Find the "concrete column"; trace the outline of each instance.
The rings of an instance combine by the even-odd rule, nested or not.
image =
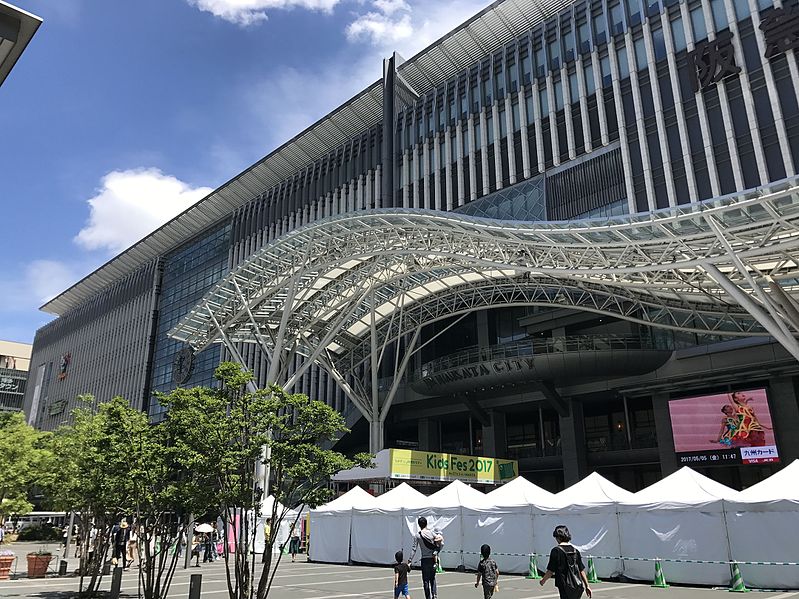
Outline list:
[[[669,394],[665,392],[654,393],[652,399],[655,424],[662,475],[667,476],[675,472],[679,469],[679,465],[674,447],[672,428],[668,407]]]
[[[781,463],[786,465],[795,459],[799,458],[799,437],[796,433],[799,429],[799,403],[797,391],[797,381],[795,377],[780,377],[771,379],[769,383],[769,392],[770,406]]]
[[[564,474],[564,482],[567,487],[579,481],[588,474],[587,455],[585,441],[583,411],[581,403],[569,400],[570,416],[560,416],[559,420],[561,440],[562,458]]]
[[[425,418],[418,420],[418,437],[419,449],[423,451],[440,451],[440,445],[439,422],[433,419]]]
[[[491,426],[483,426],[483,439],[484,455],[487,457],[497,457],[502,458],[507,455],[507,438],[506,413],[493,410],[490,413]]]

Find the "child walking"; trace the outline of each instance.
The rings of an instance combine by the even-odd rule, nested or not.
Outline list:
[[[394,578],[394,599],[398,599],[399,595],[403,595],[406,599],[410,599],[408,584],[408,575],[410,571],[410,565],[406,562],[404,560],[403,552],[400,550],[395,553]]]
[[[491,599],[494,593],[499,590],[498,584],[498,580],[500,572],[496,561],[490,557],[491,549],[488,544],[481,545],[481,554],[482,558],[478,566],[477,573],[477,578],[475,584],[476,589],[482,580],[484,599]]]

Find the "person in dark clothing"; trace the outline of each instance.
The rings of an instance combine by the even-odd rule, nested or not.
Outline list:
[[[117,527],[116,525],[112,530],[113,554],[112,564],[117,565],[121,559],[123,570],[127,567],[126,557],[127,551],[127,545],[130,537],[129,528],[127,521],[124,518]]]
[[[403,595],[406,599],[410,599],[408,584],[408,575],[410,571],[410,565],[403,560],[403,552],[400,550],[395,553],[394,578],[394,599],[398,599],[399,595]]]
[[[561,599],[579,599],[585,593],[589,599],[592,597],[592,591],[589,586],[580,552],[570,542],[572,538],[567,526],[561,525],[555,528],[553,536],[559,544],[552,549],[545,574],[540,581],[542,587],[550,578],[555,577],[555,585],[558,589]]]
[[[421,550],[421,568],[424,591],[426,599],[437,599],[436,572],[436,557],[443,544],[443,536],[435,533],[427,529],[427,521],[425,517],[419,517],[417,521],[420,530],[414,539],[413,550],[408,563],[412,562],[418,548]]]
[[[477,588],[481,581],[483,586],[484,599],[491,599],[498,589],[499,567],[494,559],[490,557],[491,549],[489,545],[483,544],[481,547],[481,560],[479,563],[477,571],[477,579],[475,583],[475,588]]]

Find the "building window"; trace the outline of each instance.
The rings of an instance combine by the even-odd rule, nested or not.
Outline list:
[[[619,73],[619,78],[624,79],[630,75],[630,68],[626,46],[620,45],[617,50],[617,54]]]
[[[658,28],[652,30],[652,36],[653,48],[655,56],[655,60],[658,61],[664,59],[667,55],[665,42],[662,28]]]
[[[581,53],[586,53],[590,52],[591,48],[591,43],[590,36],[589,27],[587,22],[584,21],[577,26],[577,34],[579,47]]]
[[[600,59],[600,69],[603,83],[603,87],[608,87],[612,85],[612,76],[609,57],[605,56]]]
[[[643,37],[640,37],[634,41],[634,47],[637,69],[640,71],[646,69],[648,64],[648,60],[646,51],[645,44]]]
[[[539,100],[541,108],[541,116],[548,114],[549,110],[548,103],[548,95],[546,85],[539,90]]]
[[[593,17],[594,38],[597,45],[601,45],[606,43],[607,41],[606,27],[605,23],[604,14],[600,14]]]
[[[686,50],[687,46],[684,28],[682,18],[678,16],[670,22],[674,48],[676,52]]]
[[[690,11],[691,20],[693,31],[694,42],[703,41],[707,36],[707,31],[702,6],[700,5]]]
[[[734,7],[737,21],[739,21],[749,16],[750,12],[748,0],[734,0]]]
[[[550,69],[554,71],[558,70],[560,68],[560,64],[559,45],[556,38],[548,43],[548,50],[550,62]]]
[[[594,79],[594,73],[593,66],[590,62],[586,62],[584,69],[585,83],[586,91],[588,95],[594,94],[596,90],[596,87]]]
[[[720,31],[724,29],[728,26],[728,22],[724,0],[711,0],[711,8],[716,31]]]
[[[623,8],[621,4],[617,4],[610,7],[610,17],[612,32],[615,35],[621,34],[625,31],[624,14]]]

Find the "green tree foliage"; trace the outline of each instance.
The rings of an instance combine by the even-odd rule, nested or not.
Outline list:
[[[33,507],[27,500],[29,490],[34,483],[38,483],[47,469],[51,454],[47,446],[48,435],[38,432],[25,422],[23,414],[18,412],[6,413],[0,412],[0,525],[9,515],[23,515],[31,511]]]
[[[146,599],[159,599],[167,595],[178,559],[174,549],[185,530],[188,510],[197,508],[199,498],[193,494],[191,486],[183,483],[186,478],[178,469],[174,449],[163,427],[150,425],[146,414],[131,408],[123,398],[119,397],[100,405],[95,413],[91,408],[81,408],[73,412],[72,424],[58,430],[52,438],[53,453],[60,458],[53,462],[53,473],[46,488],[47,494],[57,509],[77,512],[82,523],[83,546],[87,548],[81,557],[79,592],[85,595],[95,594],[102,578],[102,564],[107,559],[113,525],[125,517],[138,536],[141,559],[145,566],[139,570],[139,587]],[[94,404],[92,396],[82,396],[85,402]],[[92,533],[90,523],[94,523],[96,532]]]
[[[231,599],[250,599],[256,591],[255,561],[252,556],[263,494],[256,476],[257,463],[264,460],[263,449],[269,447],[268,463],[271,471],[270,493],[275,497],[270,514],[263,514],[272,519],[271,533],[266,540],[265,563],[257,583],[257,599],[267,597],[279,560],[272,563],[272,551],[281,522],[286,516],[290,506],[315,506],[331,498],[328,482],[333,474],[356,465],[370,465],[370,456],[361,455],[352,460],[326,447],[347,430],[342,416],[325,404],[300,394],[289,394],[276,386],[252,392],[246,390],[253,376],[234,363],[222,363],[215,373],[221,385],[217,388],[178,389],[158,399],[168,410],[165,426],[175,448],[175,455],[185,470],[195,473],[194,483],[197,492],[211,493],[224,521],[225,543],[231,542],[237,549],[232,556],[225,552],[228,589]],[[233,539],[228,539],[228,530],[233,530]]]

